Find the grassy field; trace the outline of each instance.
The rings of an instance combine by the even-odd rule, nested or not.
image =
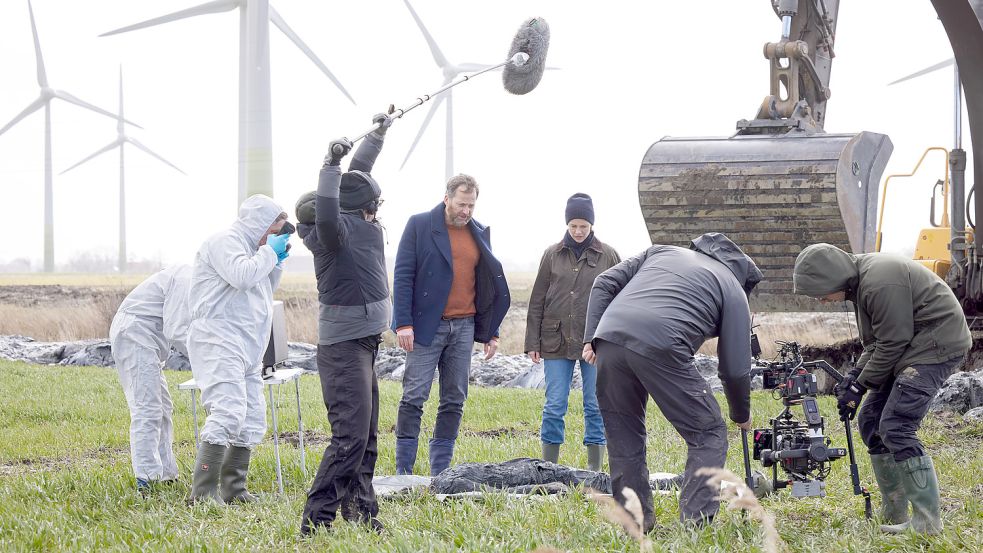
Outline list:
[[[380,516],[388,531],[381,537],[344,522],[308,541],[297,536],[306,491],[330,434],[316,376],[301,378],[302,405],[307,431],[307,477],[301,473],[297,449],[283,445],[285,494],[276,495],[272,436],[259,447],[250,475],[250,489],[266,494],[259,504],[224,509],[185,505],[194,453],[189,396],[176,388],[188,373],[167,373],[175,403],[176,449],[182,471],[182,482],[145,499],[135,492],[127,448],[128,413],[114,370],[100,368],[42,367],[0,360],[0,550],[243,551],[530,551],[542,546],[571,551],[638,551],[638,546],[602,518],[596,505],[579,493],[560,498],[511,499],[493,494],[482,500],[439,500],[427,494],[382,502]],[[828,485],[829,497],[821,500],[793,500],[784,492],[763,501],[766,508],[775,514],[782,537],[794,551],[979,551],[983,538],[983,426],[969,426],[952,417],[930,417],[921,434],[940,471],[946,532],[933,540],[910,535],[885,537],[862,519],[862,502],[851,494],[847,461],[837,461]],[[543,392],[526,390],[472,389],[454,462],[496,461],[539,454],[538,426]],[[712,528],[697,532],[678,526],[676,498],[656,497],[657,520],[665,529],[653,536],[657,551],[756,551],[761,543],[759,528],[745,521],[740,513],[724,512]],[[648,413],[648,456],[650,470],[680,472],[684,463],[684,445],[654,407]],[[382,382],[378,474],[393,474],[394,421],[401,388],[396,383]],[[584,429],[576,391],[571,399],[567,441],[561,460],[582,467],[587,462],[579,439]],[[276,391],[282,430],[290,440],[297,426],[292,387]],[[754,394],[754,422],[762,425],[779,407],[767,394]],[[728,467],[740,473],[740,436],[732,427]],[[422,443],[430,436],[436,404],[428,402]],[[859,456],[863,481],[873,487],[868,458]],[[417,470],[426,473],[427,453],[421,449]],[[842,429],[831,432],[836,445],[844,444]],[[831,398],[820,399],[826,413],[834,412]]]

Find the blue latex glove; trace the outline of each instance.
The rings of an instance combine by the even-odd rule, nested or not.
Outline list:
[[[288,256],[287,249],[289,240],[291,236],[290,234],[284,234],[282,235],[271,235],[267,237],[267,245],[269,245],[277,255],[280,262]]]

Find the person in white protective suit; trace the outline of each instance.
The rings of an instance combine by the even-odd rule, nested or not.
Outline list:
[[[161,369],[172,347],[187,355],[185,343],[190,315],[187,301],[192,269],[191,265],[177,265],[154,274],[131,291],[121,304],[111,324],[110,339],[112,353],[130,412],[130,447],[132,464],[138,488],[142,493],[149,490],[152,483],[177,480],[178,470],[173,450],[172,401]]]
[[[261,373],[261,359],[270,338],[273,296],[282,274],[281,263],[286,258],[290,228],[286,213],[271,199],[262,195],[254,195],[245,200],[239,209],[239,216],[229,229],[213,235],[204,242],[197,253],[189,295],[191,318],[188,340],[189,359],[207,414],[194,468],[190,502],[208,498],[220,504],[237,501],[250,502],[257,499],[245,489],[251,448],[261,442],[266,430],[266,410]]]

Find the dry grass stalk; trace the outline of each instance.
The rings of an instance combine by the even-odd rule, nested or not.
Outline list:
[[[750,518],[757,521],[762,525],[763,537],[763,548],[766,553],[777,553],[788,549],[777,530],[774,515],[764,509],[752,491],[742,479],[729,470],[721,468],[705,468],[698,469],[696,473],[699,476],[709,476],[706,486],[719,491],[718,499],[726,504],[728,510],[739,509],[745,510]]]
[[[588,490],[588,496],[601,507],[601,513],[608,521],[620,526],[628,533],[631,538],[638,542],[641,552],[650,552],[654,549],[652,543],[643,530],[643,515],[639,498],[633,489],[626,487],[621,491],[626,500],[624,507],[611,496],[599,493],[595,490]]]

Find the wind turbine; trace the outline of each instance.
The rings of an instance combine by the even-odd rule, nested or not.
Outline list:
[[[449,179],[454,174],[453,163],[453,123],[452,90],[448,90],[445,94],[436,97],[421,126],[400,168],[401,170],[406,164],[438,108],[446,99],[446,129],[445,178]],[[443,85],[447,85],[461,73],[479,71],[489,67],[494,64],[481,64],[471,63],[453,64],[449,62],[411,5],[408,0],[403,0],[427,42],[429,46],[435,62],[442,71],[444,76]]]
[[[238,199],[240,204],[247,196],[260,193],[273,197],[271,100],[269,34],[270,20],[318,67],[354,105],[354,100],[340,82],[317,56],[287,24],[267,0],[214,0],[206,3],[104,33],[100,36],[114,35],[200,15],[230,11],[238,8],[240,17],[239,36],[239,134]]]
[[[185,174],[181,169],[154,152],[135,139],[125,135],[124,122],[122,71],[120,66],[119,89],[119,107],[117,123],[117,136],[116,140],[61,172],[63,174],[106,152],[119,146],[119,241],[118,266],[120,274],[125,272],[127,262],[125,200],[124,155],[124,144],[128,143],[166,164],[181,173]]]
[[[47,273],[54,271],[53,200],[51,134],[51,100],[56,98],[111,118],[116,119],[117,115],[88,103],[62,90],[54,89],[49,86],[32,8],[30,0],[28,0],[28,5],[36,57],[37,79],[40,90],[39,96],[12,120],[0,129],[1,135],[29,115],[43,106],[45,118],[44,155],[45,160],[44,205],[44,246],[43,269]],[[132,121],[127,123],[133,125]]]

